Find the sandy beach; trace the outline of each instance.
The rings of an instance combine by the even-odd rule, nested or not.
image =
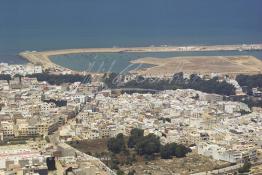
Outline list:
[[[147,47],[143,47],[121,48],[85,48],[75,49],[55,50],[38,52],[36,51],[29,51],[21,52],[19,55],[27,60],[31,63],[36,64],[43,66],[44,69],[60,69],[68,70],[68,69],[61,66],[57,65],[50,60],[51,55],[52,56],[61,55],[71,54],[86,53],[101,53],[134,52],[174,52],[207,51],[233,51],[238,50],[242,51],[247,50],[262,50],[262,44],[254,44],[250,45],[224,45],[202,46],[175,46]],[[152,59],[149,64],[152,64]]]

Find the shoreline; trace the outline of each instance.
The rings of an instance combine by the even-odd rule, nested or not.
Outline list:
[[[69,49],[55,50],[36,52],[38,51],[27,51],[19,53],[20,54],[18,55],[27,60],[31,63],[36,65],[40,65],[42,66],[44,70],[48,70],[52,69],[57,70],[62,70],[73,71],[68,68],[63,67],[59,65],[58,65],[51,61],[50,57],[58,55],[78,54],[83,53],[118,53],[124,52],[122,53],[128,52],[126,53],[139,52],[190,52],[217,51],[245,51],[258,50],[262,50],[262,44],[244,44],[242,45],[209,45],[204,46],[200,45],[192,46],[176,46],[146,47],[141,47],[119,48],[89,48]]]

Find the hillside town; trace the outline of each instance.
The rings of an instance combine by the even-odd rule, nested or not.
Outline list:
[[[111,169],[100,159],[82,152],[72,147],[67,143],[85,140],[93,140],[116,137],[119,133],[129,137],[133,128],[144,129],[144,136],[154,134],[159,138],[162,145],[175,142],[189,146],[196,154],[213,159],[215,161],[223,161],[241,167],[247,161],[254,165],[261,163],[262,133],[262,107],[251,107],[243,102],[226,100],[223,95],[212,94],[190,89],[165,90],[152,93],[122,93],[121,91],[105,88],[105,83],[101,80],[93,79],[89,82],[76,82],[59,84],[51,84],[46,81],[40,81],[35,77],[28,77],[27,75],[39,74],[43,73],[41,66],[29,65],[16,65],[0,64],[0,72],[2,76],[0,83],[0,175],[27,174],[41,175],[48,174],[82,174],[91,175],[118,174],[115,170]],[[245,93],[236,80],[228,78],[224,79],[236,88],[237,93]],[[260,90],[256,86],[253,91],[259,98]],[[11,76],[10,80],[5,80],[6,75]],[[155,174],[153,169],[150,174]],[[202,173],[196,171],[190,173]]]

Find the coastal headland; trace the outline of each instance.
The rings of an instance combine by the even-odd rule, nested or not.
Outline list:
[[[70,70],[54,63],[50,59],[50,57],[58,55],[62,55],[84,53],[105,53],[140,52],[186,52],[209,51],[241,51],[258,50],[262,50],[262,44],[244,44],[242,45],[226,45],[194,46],[165,46],[157,47],[153,46],[147,47],[140,47],[120,48],[116,47],[110,48],[91,48],[69,49],[60,50],[42,51],[41,52],[35,51],[27,51],[19,53],[20,56],[27,60],[31,63],[43,66],[44,69]],[[253,57],[247,57],[237,56],[240,60],[244,59],[244,60],[252,58],[252,61],[246,64],[250,67],[255,66],[255,69],[251,68],[245,69],[245,71],[250,73],[260,71],[262,70],[256,67],[260,66],[260,60],[253,61],[257,59]],[[169,58],[167,59],[161,59],[161,62],[165,62],[160,66],[155,60],[149,59],[144,60],[139,59],[139,61],[134,61],[131,63],[144,63],[158,65],[155,67],[159,68],[160,67],[165,69],[164,63],[170,63],[170,60],[176,60],[173,58]],[[208,68],[207,59],[196,59],[196,63],[204,65]],[[217,59],[222,63],[219,65],[226,65],[229,67],[227,64],[230,61],[227,59]],[[239,62],[234,62],[237,71],[241,71],[242,66],[238,68]],[[152,70],[159,73],[160,69],[157,71],[152,67],[145,70]],[[177,60],[171,65],[177,64]],[[173,72],[173,69],[168,69],[169,71]],[[195,58],[191,56],[192,60]],[[197,71],[192,70],[191,72]],[[215,58],[220,58],[219,56]],[[210,71],[213,69],[211,67]],[[223,61],[225,64],[222,64]],[[187,68],[190,69],[190,67]],[[219,69],[219,67],[216,68]]]

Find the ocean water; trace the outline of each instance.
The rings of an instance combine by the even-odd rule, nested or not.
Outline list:
[[[79,0],[75,1],[65,0],[47,0],[43,1],[31,0],[0,0],[0,62],[23,63],[24,61],[16,55],[17,53],[25,50],[45,50],[88,47],[108,47],[119,46],[117,47],[161,45],[224,44],[262,43],[262,0],[239,0],[235,1],[223,0],[181,0],[134,0],[130,1],[116,0],[109,1],[97,0]]]

